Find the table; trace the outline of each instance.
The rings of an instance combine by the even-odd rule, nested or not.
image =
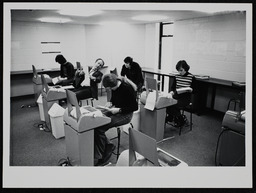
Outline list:
[[[152,75],[158,75],[159,78],[160,76],[162,81],[160,82],[162,83],[161,87],[161,91],[164,91],[164,82],[165,80],[164,79],[166,75],[169,79],[169,84],[174,77],[175,75],[175,73],[167,73],[162,70],[157,70],[152,68],[142,67],[142,72],[144,77],[146,77],[146,74],[150,74],[152,78]]]
[[[226,89],[230,90],[231,94],[229,95],[233,96],[239,93],[240,92],[245,90],[245,89],[233,86],[234,81],[215,78],[213,77],[209,77],[209,79],[206,79],[196,78],[196,84],[195,93],[192,94],[192,110],[198,114],[199,115],[203,113],[206,110],[207,106],[207,101],[209,98],[210,102],[210,107],[209,105],[210,110],[215,110],[214,107],[216,103],[216,97],[217,93],[216,92],[217,88],[225,90]],[[142,71],[145,78],[147,74],[152,76],[153,75],[159,75],[157,76],[162,78],[162,84],[161,91],[164,91],[164,78],[167,77],[169,78],[169,87],[168,92],[170,92],[170,87],[173,82],[174,78],[177,73],[169,73],[162,70],[157,70],[152,68],[142,67]],[[225,112],[227,108],[224,108],[225,107],[226,107],[230,98],[227,98],[224,106],[223,104],[223,108],[221,111]]]

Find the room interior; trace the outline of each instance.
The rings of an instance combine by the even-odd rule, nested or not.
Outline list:
[[[41,123],[38,103],[35,103],[33,86],[31,73],[33,64],[40,71],[46,71],[50,69],[56,69],[49,74],[54,77],[59,66],[54,60],[55,56],[59,52],[75,65],[78,61],[84,66],[89,66],[93,64],[96,58],[104,58],[106,65],[106,72],[115,68],[120,72],[125,56],[131,56],[144,68],[158,69],[170,73],[174,73],[176,63],[181,59],[187,60],[191,68],[190,73],[197,75],[204,75],[224,81],[246,83],[246,93],[250,93],[251,77],[246,73],[249,68],[246,49],[248,45],[248,25],[250,14],[247,7],[223,5],[210,8],[206,6],[197,6],[193,4],[189,6],[177,4],[173,6],[169,4],[147,4],[139,3],[127,4],[103,3],[99,4],[83,3],[64,3],[62,4],[42,4],[40,8],[34,4],[28,6],[20,4],[11,5],[7,16],[10,20],[6,25],[10,31],[10,35],[7,39],[11,44],[5,48],[10,48],[9,66],[4,66],[5,70],[9,72],[8,77],[4,77],[10,86],[6,88],[8,95],[5,99],[10,102],[10,129],[9,134],[10,138],[8,164],[15,167],[29,166],[38,167],[58,166],[59,161],[66,156],[65,138],[55,139],[50,132],[44,132],[38,127]],[[180,157],[192,168],[211,169],[216,168],[216,151],[219,134],[221,133],[223,117],[228,109],[228,102],[238,94],[237,90],[231,87],[221,86],[209,86],[206,95],[205,108],[202,114],[193,113],[193,128],[190,132],[189,127],[184,128],[179,136],[179,131],[168,124],[165,129],[164,138],[170,138],[175,137],[176,141],[159,145],[166,151],[172,152],[174,156]],[[120,151],[126,150],[129,146],[129,136],[125,127],[121,137]],[[166,29],[171,35],[166,37],[162,36],[162,44],[159,48],[160,30],[164,23],[172,26]],[[94,106],[103,105],[106,101],[106,93],[104,89],[98,100],[94,101]],[[251,109],[247,104],[251,96],[246,94],[246,111]],[[114,154],[109,161],[115,164],[117,160]],[[165,81],[164,90],[168,90],[169,86],[168,81]],[[114,136],[116,130],[111,130],[107,135]],[[146,15],[153,15],[153,18],[138,18]],[[246,165],[250,167],[251,161],[246,159]],[[246,135],[246,142],[251,142]],[[43,20],[48,17],[51,21]],[[247,167],[245,169],[244,173],[248,172]],[[189,112],[184,113],[189,117]]]

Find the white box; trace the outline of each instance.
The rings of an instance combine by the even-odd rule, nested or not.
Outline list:
[[[55,138],[58,139],[65,136],[64,130],[64,126],[63,115],[64,115],[65,109],[56,103],[54,103],[48,112],[49,116],[50,116],[50,120],[52,129],[52,133]]]
[[[37,100],[37,102],[39,109],[40,119],[41,121],[45,121],[44,113],[43,106],[42,98],[42,94],[40,94]]]

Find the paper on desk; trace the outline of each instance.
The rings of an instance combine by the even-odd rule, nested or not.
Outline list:
[[[149,92],[147,97],[145,107],[143,108],[153,111],[154,110],[156,102],[156,94],[154,90],[153,92]]]
[[[59,83],[59,78],[57,77],[56,77],[52,79],[52,83],[55,85],[58,81]]]

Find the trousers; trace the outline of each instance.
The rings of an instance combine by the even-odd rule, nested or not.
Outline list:
[[[85,99],[92,98],[92,94],[91,87],[89,86],[85,86],[77,88],[76,88],[72,90],[72,91],[76,93],[77,100],[79,101]]]
[[[191,94],[189,93],[184,94],[179,96],[177,95],[175,96],[174,94],[173,98],[177,100],[177,103],[174,105],[167,107],[166,112],[169,115],[175,117],[181,116],[181,114],[180,109],[184,107],[188,106],[191,101]]]
[[[108,124],[94,129],[94,158],[97,159],[102,159],[103,156],[105,151],[106,145],[110,143],[109,139],[106,137],[105,132],[109,130],[110,128],[119,126],[127,124],[130,122],[133,116],[133,113],[119,113],[114,115],[109,112],[104,112],[102,113],[111,118],[111,122]]]

